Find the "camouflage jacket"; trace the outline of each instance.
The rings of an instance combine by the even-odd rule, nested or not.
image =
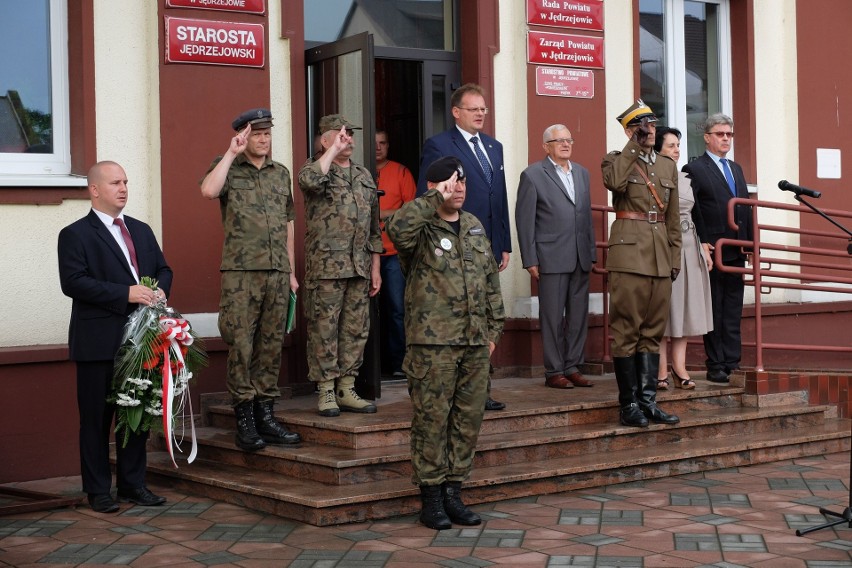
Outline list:
[[[333,162],[327,174],[323,174],[318,161],[308,161],[299,172],[299,184],[305,199],[306,235],[305,239],[306,279],[332,279],[359,276],[370,279],[372,253],[381,253],[383,249],[379,216],[379,203],[376,184],[368,170],[360,165],[352,163],[348,171]]]
[[[443,200],[438,191],[430,190],[421,197],[403,205],[386,223],[387,233],[397,248],[401,265],[406,278],[405,301],[405,331],[407,344],[430,345],[487,345],[489,341],[497,343],[502,332],[505,317],[498,271],[489,240],[481,223],[474,215],[460,210],[460,230],[458,236],[448,223],[439,217],[436,210]]]
[[[682,236],[679,213],[679,201],[677,188],[678,174],[676,165],[670,158],[657,154],[654,161],[649,163],[639,158],[642,147],[630,139],[621,152],[611,152],[604,157],[601,165],[604,184],[612,193],[612,204],[617,213],[622,211],[654,215],[659,222],[651,223],[646,220],[615,219],[611,227],[606,262],[607,271],[625,272],[657,277],[669,277],[673,268],[680,269]],[[644,179],[635,169],[636,164],[654,185],[663,207],[661,211]]]
[[[287,248],[287,223],[295,218],[294,212],[290,173],[285,166],[267,157],[262,167],[258,169],[241,153],[234,161],[229,169],[226,180],[219,197],[224,233],[224,242],[220,270],[276,270],[284,272],[291,272]],[[221,155],[213,161],[207,173],[211,171],[221,159]]]

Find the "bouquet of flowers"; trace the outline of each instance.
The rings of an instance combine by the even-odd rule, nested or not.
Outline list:
[[[188,405],[192,442],[192,450],[188,459],[189,464],[193,461],[197,452],[189,388],[190,381],[198,370],[207,364],[207,356],[202,343],[192,330],[188,322],[166,304],[165,298],[150,306],[141,306],[132,313],[125,327],[123,340],[116,356],[112,391],[108,401],[117,405],[116,430],[123,447],[127,444],[130,434],[145,432],[161,420],[168,452],[176,468],[173,447],[181,449],[173,431],[175,417],[184,414],[184,408]],[[149,277],[143,277],[140,283],[156,291],[159,282]]]

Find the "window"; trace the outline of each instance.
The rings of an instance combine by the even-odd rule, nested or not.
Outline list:
[[[0,185],[28,180],[32,176],[68,175],[70,170],[69,111],[66,0],[4,0],[0,6],[0,53],[6,54],[0,60],[0,174]]]
[[[703,123],[710,114],[721,112],[731,115],[729,5],[727,0],[640,0],[640,85],[642,98],[658,115],[662,124],[678,128],[684,133],[681,145],[682,161],[690,160],[704,153]]]
[[[453,42],[453,24],[452,15],[455,9],[453,0],[422,0],[413,2],[409,0],[320,0],[304,1],[305,31],[305,46],[310,48],[364,32],[373,33],[375,46],[419,48],[451,51],[455,49]]]

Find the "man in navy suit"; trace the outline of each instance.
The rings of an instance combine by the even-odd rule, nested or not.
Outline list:
[[[728,202],[735,197],[749,198],[747,187],[741,166],[726,157],[731,148],[734,134],[732,118],[718,112],[708,118],[704,126],[705,153],[683,167],[683,171],[689,175],[697,206],[693,210],[693,217],[702,246],[712,251],[720,238],[752,240],[751,207],[737,205],[735,213],[736,230],[730,228],[727,221]],[[741,354],[741,318],[743,305],[744,285],[742,274],[712,270],[710,276],[713,316],[713,330],[703,336],[706,355],[707,379],[712,382],[727,383],[729,374],[740,366]],[[748,255],[741,247],[726,246],[722,252],[723,265],[743,267]]]
[[[417,197],[427,192],[426,172],[429,165],[444,156],[453,156],[460,160],[467,175],[467,195],[463,209],[477,217],[482,224],[490,241],[500,271],[507,269],[511,251],[511,239],[502,143],[482,132],[488,109],[485,104],[484,91],[479,85],[468,83],[455,90],[451,97],[451,103],[455,126],[447,131],[427,139],[423,147],[417,191]],[[486,402],[485,410],[502,410],[506,405],[491,399],[489,379],[489,395]]]
[[[141,221],[122,215],[128,196],[127,177],[122,167],[115,162],[105,161],[93,165],[88,174],[88,188],[92,208],[88,215],[63,229],[57,241],[61,290],[73,300],[69,331],[69,357],[77,363],[77,399],[80,418],[79,440],[83,488],[94,511],[111,514],[119,509],[111,494],[111,475],[109,459],[109,445],[115,406],[106,402],[111,390],[114,361],[128,317],[139,305],[150,305],[170,291],[172,273],[150,227]],[[147,489],[144,479],[147,462],[145,446],[148,432],[131,436],[125,448],[116,443],[117,494],[119,500],[147,506],[162,505],[166,500]],[[159,280],[159,288],[156,292],[138,282],[143,275]]]
[[[588,324],[589,276],[596,254],[591,208],[589,174],[586,168],[570,160],[574,142],[566,125],[554,124],[543,132],[543,148],[547,155],[544,159],[529,166],[520,176],[515,216],[520,250],[523,266],[538,283],[540,320],[545,371],[545,386],[553,388],[592,387],[593,383],[580,374],[579,365],[583,363]]]

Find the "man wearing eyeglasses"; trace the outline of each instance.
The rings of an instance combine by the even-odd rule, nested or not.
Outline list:
[[[464,210],[476,216],[481,222],[490,241],[498,267],[501,272],[508,267],[511,249],[511,239],[502,143],[482,132],[488,109],[485,104],[484,91],[479,85],[468,83],[455,90],[450,98],[455,126],[426,140],[423,147],[417,191],[419,197],[427,192],[427,181],[425,175],[428,166],[442,156],[453,156],[460,160],[467,174],[467,196],[463,206]],[[492,400],[489,393],[485,406],[486,410],[503,410],[506,404]]]
[[[697,206],[693,210],[693,217],[702,245],[712,251],[720,238],[752,240],[751,211],[748,206],[736,206],[734,214],[738,230],[730,229],[727,220],[728,202],[735,197],[748,198],[748,191],[742,168],[727,157],[732,145],[734,134],[732,118],[718,112],[707,118],[704,128],[705,153],[683,167],[683,171],[690,176]],[[741,318],[743,305],[744,283],[741,274],[712,270],[710,274],[710,283],[713,313],[713,330],[703,336],[706,355],[707,380],[718,383],[728,383],[730,373],[739,368],[741,357]],[[741,247],[725,246],[722,251],[722,264],[729,266],[743,267],[748,255]]]
[[[563,389],[594,386],[580,372],[579,367],[584,361],[584,348],[587,335],[589,272],[596,259],[595,241],[592,220],[588,169],[570,160],[574,142],[566,125],[554,124],[543,131],[544,159],[529,166],[520,176],[515,216],[519,245],[523,266],[538,283],[539,307],[546,387]]]

